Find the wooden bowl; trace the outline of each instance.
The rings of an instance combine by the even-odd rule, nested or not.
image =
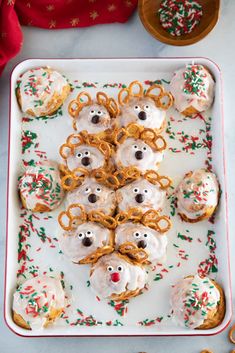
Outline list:
[[[203,15],[199,24],[193,29],[191,33],[179,36],[180,37],[170,35],[161,25],[159,17],[157,13],[160,6],[161,0],[139,0],[138,5],[138,9],[140,18],[142,23],[148,32],[154,37],[160,41],[169,45],[182,46],[194,44],[202,39],[213,29],[217,22],[219,17],[220,0],[197,0],[202,6]]]

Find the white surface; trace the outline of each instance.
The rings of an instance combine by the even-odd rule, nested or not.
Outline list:
[[[72,132],[71,122],[67,117],[68,102],[76,97],[79,91],[75,88],[70,97],[63,105],[63,115],[55,119],[48,119],[47,124],[35,119],[29,123],[21,123],[22,116],[15,95],[15,88],[18,77],[24,72],[33,67],[47,66],[52,67],[61,72],[72,82],[77,78],[81,82],[96,82],[98,89],[91,88],[86,90],[93,96],[95,91],[103,89],[103,85],[112,82],[121,82],[127,84],[136,79],[143,82],[152,78],[161,78],[169,81],[176,69],[190,63],[191,59],[102,59],[54,60],[46,59],[26,60],[17,65],[12,74],[11,83],[11,145],[9,189],[9,207],[6,306],[6,316],[8,324],[17,333],[28,336],[55,335],[151,335],[161,334],[165,335],[176,334],[194,335],[220,332],[227,324],[231,317],[230,292],[228,270],[228,256],[225,205],[225,187],[224,182],[222,117],[220,71],[210,60],[195,57],[193,61],[207,67],[215,79],[215,97],[212,108],[203,114],[205,121],[212,116],[211,133],[213,137],[212,160],[213,170],[218,177],[222,191],[219,207],[213,225],[207,221],[189,225],[182,222],[178,216],[171,217],[173,225],[172,229],[167,233],[168,242],[167,259],[164,263],[164,267],[174,266],[160,282],[154,282],[153,278],[161,270],[159,265],[156,270],[149,271],[149,290],[141,296],[131,300],[128,306],[128,314],[121,318],[107,305],[106,301],[97,302],[93,293],[86,285],[88,268],[84,266],[75,266],[58,253],[58,248],[51,249],[44,243],[42,252],[36,251],[41,245],[35,233],[29,238],[30,250],[26,252],[30,258],[35,260],[25,265],[39,265],[39,273],[48,272],[49,268],[54,269],[53,275],[61,271],[65,274],[64,280],[73,286],[71,306],[65,313],[70,321],[77,318],[70,311],[76,312],[76,308],[80,308],[86,316],[91,314],[101,322],[120,320],[125,325],[116,327],[103,325],[90,327],[68,326],[63,319],[43,331],[39,330],[25,331],[13,323],[11,314],[12,300],[12,292],[15,288],[16,282],[16,273],[19,266],[17,262],[17,243],[15,235],[20,231],[18,224],[22,224],[16,190],[17,179],[21,172],[21,166],[22,158],[28,160],[33,159],[38,160],[34,148],[30,148],[27,154],[21,154],[19,138],[21,129],[35,132],[38,137],[39,149],[45,151],[48,158],[59,163],[60,159],[58,151],[59,147]],[[226,298],[227,306],[225,319],[221,325],[209,331],[204,330],[199,331],[174,325],[174,321],[166,318],[170,311],[169,288],[181,278],[196,273],[200,262],[209,256],[208,247],[204,246],[208,229],[215,231],[215,238],[217,247],[216,254],[218,261],[218,274],[210,273],[210,278],[215,278],[223,287]],[[167,151],[159,169],[160,175],[169,175],[173,180],[174,188],[187,172],[204,165],[208,155],[205,149],[197,149],[193,155],[183,153],[177,154]],[[200,119],[182,121],[182,116],[173,108],[167,111],[167,121],[171,115],[175,118],[175,123],[171,122],[172,131],[183,131],[198,137],[201,128],[205,126]],[[53,217],[48,223],[43,218],[34,224],[36,228],[45,227],[46,234],[56,234],[58,227],[57,215],[58,209],[49,214]],[[147,318],[153,318],[157,316],[164,316],[161,324],[150,326],[142,326],[135,324]],[[189,246],[178,241],[176,234],[185,232],[185,226],[193,240]],[[188,255],[188,262],[181,261],[174,246],[175,241]],[[118,89],[106,88],[105,93],[117,99]],[[164,134],[169,146],[181,149],[181,144],[171,140]],[[163,209],[162,214],[170,215],[169,200]],[[201,243],[196,241],[197,236],[201,238]],[[180,267],[176,266],[178,261],[182,263]],[[205,140],[205,133],[200,138]],[[51,133],[56,130],[56,134]]]
[[[105,57],[124,56],[128,57],[141,56],[208,56],[220,65],[224,78],[225,132],[225,138],[227,154],[227,162],[229,198],[231,241],[231,249],[235,246],[234,236],[232,232],[235,226],[235,221],[233,213],[235,189],[233,173],[235,161],[234,140],[235,136],[233,118],[233,112],[234,88],[233,83],[235,79],[234,64],[234,54],[235,46],[234,42],[235,30],[234,16],[235,12],[235,1],[224,0],[220,21],[212,33],[204,40],[190,47],[178,48],[163,45],[152,38],[145,32],[136,15],[125,25],[110,25],[77,30],[68,30],[57,32],[34,29],[24,29],[25,40],[21,54],[9,64],[0,80],[0,110],[1,172],[0,176],[1,194],[1,228],[2,232],[1,247],[1,266],[2,270],[1,285],[3,287],[3,268],[5,245],[5,197],[6,184],[8,109],[9,73],[14,64],[25,58],[32,57]],[[227,330],[217,336],[205,338],[200,337],[190,338],[183,337],[151,338],[110,338],[89,339],[85,338],[37,339],[26,339],[20,338],[10,332],[3,321],[1,313],[1,331],[0,346],[3,353],[16,349],[21,352],[47,352],[49,347],[50,352],[62,352],[66,350],[72,352],[119,352],[124,353],[142,351],[164,353],[189,353],[198,352],[205,347],[220,353],[227,352],[234,347],[227,341]],[[235,288],[235,278],[233,274],[233,292]],[[231,267],[234,268],[234,260]]]

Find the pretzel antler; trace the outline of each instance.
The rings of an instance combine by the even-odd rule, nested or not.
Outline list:
[[[168,188],[172,183],[172,181],[170,177],[166,176],[161,176],[156,172],[153,170],[149,170],[142,176],[151,183],[155,185],[157,185],[158,184],[162,190],[164,190]]]
[[[99,258],[105,255],[112,253],[114,250],[113,246],[107,245],[100,248],[99,248],[91,254],[87,256],[78,262],[81,264],[93,264],[97,262]]]
[[[155,104],[157,107],[162,109],[165,110],[169,109],[172,106],[173,102],[173,97],[171,94],[171,93],[165,91],[163,86],[158,84],[153,84],[155,85],[150,86],[146,92],[145,96],[150,98],[154,100]],[[151,93],[155,90],[159,90],[159,93],[155,94]],[[164,102],[164,99],[167,98],[167,103]]]
[[[74,229],[78,225],[85,222],[87,218],[84,207],[80,204],[71,204],[66,211],[62,211],[59,215],[58,217],[58,221],[61,227],[66,231],[70,231]]]
[[[130,258],[141,264],[145,262],[148,258],[148,255],[144,249],[140,249],[135,243],[129,242],[125,242],[119,246],[118,250],[121,254],[126,255]]]
[[[70,172],[69,172],[62,177],[61,180],[61,184],[64,190],[68,191],[72,191],[73,190],[77,187],[80,186],[83,181],[84,181],[85,177],[89,175],[89,171],[83,168],[77,168]]]
[[[68,106],[68,111],[70,115],[73,119],[76,118],[84,106],[91,105],[92,103],[92,99],[89,93],[83,91],[78,94],[77,98],[71,101]],[[87,99],[85,101],[81,101],[85,99],[83,98]]]
[[[94,210],[88,213],[88,219],[93,222],[97,222],[101,224],[105,227],[109,229],[113,229],[116,228],[117,224],[116,219],[112,217],[107,215],[102,212],[96,211]]]

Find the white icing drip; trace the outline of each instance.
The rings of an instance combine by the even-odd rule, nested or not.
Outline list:
[[[143,289],[145,285],[147,280],[147,275],[144,269],[139,266],[133,265],[121,258],[115,253],[111,253],[113,254],[106,255],[99,259],[97,263],[91,268],[94,270],[90,278],[91,288],[96,292],[99,297],[104,298],[109,298],[113,294],[120,294],[129,290]],[[119,273],[121,279],[117,282],[113,282],[111,278],[112,273]],[[114,269],[110,272],[106,269],[110,266]],[[120,272],[117,268],[122,265],[122,271]]]
[[[187,176],[182,180],[177,189],[177,204],[179,213],[186,215],[190,219],[195,219],[203,215],[206,211],[208,207],[216,207],[218,200],[219,186],[216,177],[213,173],[207,172],[203,169],[198,169],[193,172],[191,176]]]
[[[123,166],[125,167],[130,166],[134,166],[143,172],[151,169],[158,170],[158,164],[162,161],[163,157],[163,152],[155,152],[150,146],[140,139],[128,138],[126,141],[118,146],[114,159],[117,166]],[[140,150],[143,154],[143,159],[136,159],[136,152],[140,152]]]
[[[32,69],[24,73],[20,79],[20,90],[22,110],[23,112],[27,112],[28,110],[32,110],[36,116],[40,116],[46,113],[48,109],[48,105],[52,99],[55,92],[61,94],[64,87],[68,85],[66,79],[59,73],[55,71],[42,68],[38,68],[36,69]]]
[[[105,131],[103,130],[111,129],[113,125],[113,118],[112,120],[108,111],[104,106],[97,104],[93,104],[88,106],[84,106],[76,119],[76,124],[77,132],[82,132],[80,131],[86,130],[88,133],[93,134],[99,133]],[[99,117],[99,122],[95,124],[93,123],[92,122],[92,117],[96,116],[97,114]]]
[[[204,321],[207,317],[209,311],[216,308],[220,299],[220,292],[211,281],[207,278],[200,278],[197,274],[192,278],[190,277],[182,279],[173,287],[171,295],[171,305],[173,312],[173,317],[177,324],[184,327],[189,327],[193,329],[198,327],[203,324]],[[189,315],[188,309],[194,314]],[[198,302],[203,302],[203,305],[202,305]],[[194,292],[196,292],[196,300]],[[209,306],[206,304],[209,303]]]
[[[141,178],[123,187],[116,191],[118,206],[119,210],[126,211],[131,208],[139,208],[145,211],[151,208],[158,210],[162,209],[165,201],[166,193],[165,191],[161,189],[158,185],[154,185],[149,182],[145,179]],[[138,203],[135,198],[138,194],[142,194],[144,197],[144,203]],[[144,191],[147,190],[147,193]]]
[[[35,206],[38,204],[44,205],[48,207],[52,210],[58,207],[63,200],[64,194],[61,184],[60,177],[57,164],[55,162],[47,161],[38,163],[36,167],[31,167],[27,168],[25,172],[21,178],[19,182],[19,186],[20,193],[24,200],[26,204],[26,208],[30,210],[34,210]],[[46,185],[46,189],[42,186]]]
[[[66,204],[68,206],[72,204],[79,203],[85,207],[86,212],[89,212],[93,210],[105,212],[103,213],[107,214],[112,214],[116,207],[116,200],[115,191],[112,190],[100,184],[94,179],[87,177],[84,181],[81,186],[72,191],[67,193]],[[98,200],[94,203],[89,202],[88,198],[90,194],[95,194]]]
[[[213,79],[209,72],[202,66],[198,65],[200,69],[200,73],[205,76],[203,80],[204,85],[203,96],[199,96],[196,94],[188,94],[183,91],[185,85],[185,81],[184,74],[188,67],[180,69],[175,72],[170,84],[170,90],[174,98],[174,103],[176,108],[179,112],[183,112],[183,111],[191,106],[195,108],[198,112],[202,112],[210,108],[212,104],[214,97],[214,86],[215,84]]]
[[[122,107],[120,116],[117,119],[118,125],[122,127],[122,126],[126,126],[131,123],[135,123],[139,125],[143,126],[147,128],[157,129],[161,129],[163,125],[164,121],[166,117],[166,112],[157,107],[152,99],[148,98],[131,98],[129,103]],[[142,120],[137,116],[141,111],[146,113],[146,120]]]
[[[86,222],[77,226],[76,230],[62,233],[59,238],[60,247],[64,254],[73,262],[77,263],[81,260],[97,250],[97,249],[109,244],[110,236],[111,233],[108,229],[97,223],[90,222]],[[82,241],[85,237],[89,237],[92,241],[91,246],[84,246]]]
[[[51,309],[63,309],[65,306],[65,295],[61,283],[58,279],[53,278],[44,276],[36,277],[26,281],[23,285],[20,286],[14,294],[13,299],[13,310],[18,314],[29,324],[32,329],[39,329],[43,327],[47,320],[47,318],[50,313]],[[48,310],[43,310],[46,306],[48,306]],[[38,308],[42,308],[41,310]]]
[[[67,159],[67,164],[68,168],[72,171],[73,169],[82,167],[90,171],[104,166],[105,162],[105,158],[103,154],[100,152],[98,148],[92,146],[86,145],[81,145],[75,149],[73,154],[70,153]],[[88,157],[90,160],[90,164],[85,166],[82,162],[84,157]]]
[[[118,226],[115,230],[115,242],[117,251],[120,245],[126,242],[133,242],[138,246],[139,241],[143,241],[147,244],[144,248],[148,255],[148,260],[151,262],[156,262],[160,260],[165,257],[166,253],[167,243],[167,236],[159,233],[153,229],[145,226],[139,223],[128,222]]]

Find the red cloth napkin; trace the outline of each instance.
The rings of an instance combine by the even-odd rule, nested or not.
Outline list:
[[[117,22],[126,22],[136,7],[138,0],[0,0],[0,75],[7,62],[19,52],[22,45],[23,38],[20,25],[35,26],[48,29],[56,29],[82,27],[90,26],[98,24]]]

